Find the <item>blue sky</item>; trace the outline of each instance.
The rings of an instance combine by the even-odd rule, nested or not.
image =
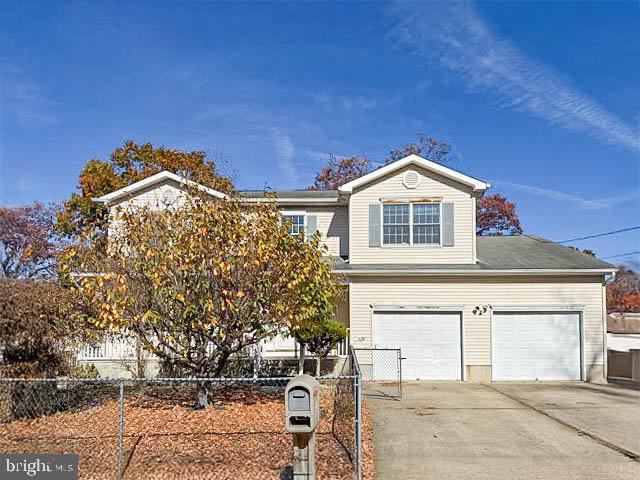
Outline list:
[[[91,158],[104,158],[127,138],[181,149],[202,149],[221,159],[226,173],[233,176],[240,188],[305,188],[330,153],[366,155],[375,162],[383,162],[390,149],[414,140],[418,132],[426,131],[455,145],[450,166],[492,182],[494,189],[516,202],[526,232],[560,240],[640,225],[640,15],[637,2],[495,3],[224,3],[202,2],[2,2],[0,6],[0,204],[18,205],[36,200],[61,201],[74,190],[81,167]],[[636,231],[577,243],[602,257],[640,250],[640,231]],[[640,255],[611,259],[638,265]]]

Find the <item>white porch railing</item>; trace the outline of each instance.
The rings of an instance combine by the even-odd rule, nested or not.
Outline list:
[[[111,361],[134,360],[136,357],[136,344],[134,339],[130,338],[108,338],[94,345],[88,345],[77,352],[77,360],[82,361]],[[262,353],[264,358],[296,358],[298,355],[299,347],[295,338],[282,335],[278,335],[268,340],[261,341]],[[349,343],[349,330],[347,330],[347,338],[338,344],[330,353],[331,356],[347,356]],[[143,357],[147,359],[153,359],[157,357],[143,350]]]
[[[77,360],[85,361],[112,360],[131,360],[136,359],[136,343],[134,339],[130,338],[107,338],[102,341],[93,345],[88,345],[81,349],[77,354]],[[143,350],[142,352],[143,357],[148,359],[156,357]]]

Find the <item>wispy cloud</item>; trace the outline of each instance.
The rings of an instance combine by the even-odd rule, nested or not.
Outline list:
[[[631,191],[619,195],[593,199],[584,198],[577,195],[551,189],[528,185],[505,181],[492,181],[494,185],[512,189],[538,196],[567,203],[578,209],[587,210],[596,210],[607,209],[617,205],[640,199],[640,191]]]
[[[601,141],[636,151],[640,150],[640,137],[638,131],[609,112],[588,96],[578,90],[566,76],[541,62],[524,54],[505,39],[496,36],[470,3],[400,2],[394,5],[393,11],[398,22],[390,34],[403,46],[409,46],[419,57],[437,61],[441,66],[458,74],[471,89],[487,91],[494,95],[501,107],[522,111],[569,130],[582,131]]]
[[[54,112],[48,100],[43,94],[41,89],[35,83],[23,81],[10,82],[7,89],[9,97],[11,98],[16,119],[19,124],[25,126],[52,125],[58,123],[58,117]]]
[[[428,89],[433,83],[434,82],[430,79],[424,79],[420,81],[419,81],[415,87],[416,91],[416,92],[421,93]]]
[[[391,107],[398,104],[403,98],[399,95],[385,95],[379,92],[351,93],[340,93],[333,91],[323,91],[321,92],[314,92],[309,95],[312,101],[328,112],[337,112],[342,111],[347,113],[361,111],[367,111],[374,110],[378,108]]]
[[[294,184],[298,182],[299,177],[294,164],[294,153],[295,149],[291,138],[285,134],[279,129],[275,127],[271,129],[271,134],[274,147],[276,151],[276,155],[278,162],[280,168],[287,181]]]

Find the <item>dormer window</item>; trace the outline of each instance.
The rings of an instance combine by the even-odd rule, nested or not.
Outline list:
[[[383,204],[382,219],[382,233],[383,245],[441,245],[440,203],[413,203],[395,204]]]

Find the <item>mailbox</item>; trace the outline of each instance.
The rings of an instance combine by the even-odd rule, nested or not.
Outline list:
[[[320,398],[319,391],[319,384],[316,379],[308,375],[300,375],[290,380],[285,389],[285,405],[286,427],[287,431],[294,433],[310,433],[314,431],[319,421],[320,414],[319,403]]]

